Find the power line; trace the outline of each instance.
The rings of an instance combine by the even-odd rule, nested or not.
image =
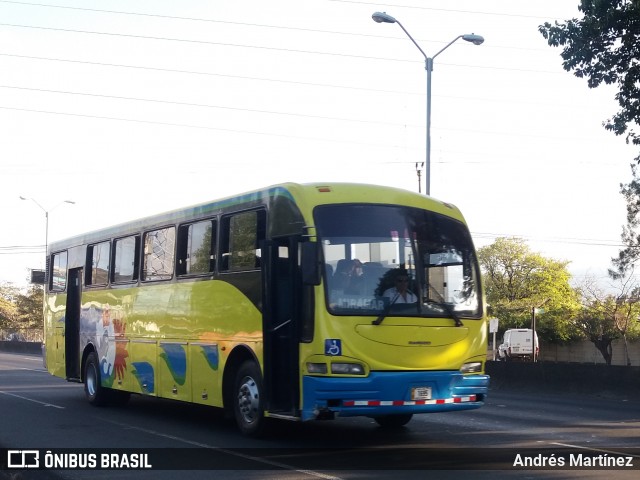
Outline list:
[[[448,12],[455,13],[467,13],[481,15],[528,18],[545,19],[549,19],[549,16],[514,14],[501,12],[488,12],[476,10],[451,9],[409,5],[398,5],[394,4],[393,8],[402,8],[423,10]],[[329,1],[339,3],[345,3],[369,5],[383,7],[389,6],[389,3],[381,3],[352,0],[326,0]]]
[[[491,233],[481,232],[471,232],[473,237],[482,238],[521,238],[530,241],[534,241],[554,243],[572,244],[592,246],[621,247],[626,247],[618,240],[594,239],[587,239],[568,237],[540,237],[516,234]]]
[[[196,17],[190,17],[140,12],[133,12],[118,10],[99,9],[83,7],[26,2],[20,2],[9,0],[0,0],[0,3],[5,3],[26,6],[30,6],[91,12],[94,13],[145,17],[184,21],[201,22],[253,27],[295,31],[349,36],[356,37],[389,39],[402,41],[406,41],[405,36],[389,36],[377,34],[368,34],[357,32],[350,32],[300,27],[295,27],[283,25],[275,25],[232,21],[216,19]],[[411,8],[426,10],[439,11],[458,13],[470,13],[487,15],[513,17],[547,19],[550,17],[544,16],[536,16],[495,12],[481,12],[439,8],[397,5],[398,7]],[[540,49],[524,48],[510,45],[508,46],[497,46],[493,45],[488,48],[506,48],[518,50],[526,50],[543,51]],[[360,3],[381,6],[380,4],[361,2],[349,2],[352,3]]]
[[[400,127],[401,126],[413,128],[424,128],[424,125],[388,122],[385,121],[336,117],[317,115],[300,113],[265,110],[188,102],[184,102],[147,98],[121,96],[87,92],[82,92],[25,87],[12,85],[0,85],[1,88],[38,92],[80,96],[131,101],[155,103],[171,105],[203,108],[245,112],[313,119],[335,121],[394,126]],[[511,135],[511,133],[502,131],[498,131],[441,127],[437,127],[436,130],[448,130],[463,131],[476,134]],[[522,137],[555,139],[560,140],[566,140],[571,138],[566,136],[558,137],[529,133],[521,133],[517,135]],[[469,160],[464,163],[487,163],[483,161],[473,161]],[[586,140],[591,137],[570,137],[575,139]],[[472,152],[461,152],[471,154]]]
[[[391,90],[375,89],[364,87],[353,87],[344,85],[330,84],[322,84],[318,83],[260,77],[246,76],[189,70],[174,69],[136,65],[119,64],[60,58],[43,57],[6,53],[0,52],[0,56],[10,57],[34,60],[82,64],[107,67],[136,69],[172,73],[209,76],[248,80],[252,80],[299,85],[304,86],[318,86],[343,89],[358,90],[387,93],[395,93],[415,95],[417,94],[400,91]],[[423,93],[416,95],[425,95]]]
[[[415,59],[403,59],[388,57],[375,57],[371,56],[312,50],[306,50],[277,47],[270,47],[262,45],[241,44],[203,40],[186,39],[173,37],[165,37],[138,35],[120,33],[70,29],[18,24],[0,23],[0,26],[19,28],[34,29],[93,35],[99,35],[138,39],[167,41],[209,45],[276,51],[288,53],[309,54],[368,60],[410,63],[417,63],[422,61]],[[564,75],[566,72],[534,69],[528,68],[518,68],[498,66],[448,63],[449,62],[441,62],[438,64],[453,67],[484,69],[527,73]]]
[[[426,92],[411,92],[403,90],[382,89],[359,86],[354,86],[313,82],[308,82],[284,79],[228,74],[190,70],[172,69],[168,68],[98,62],[93,61],[14,54],[4,52],[0,52],[1,56],[31,60],[81,64],[114,68],[123,68],[134,69],[191,75],[199,75],[255,81],[260,81],[305,86],[342,89],[367,92],[384,93],[417,96],[424,96]],[[478,101],[495,102],[495,99],[474,97],[445,95],[437,95],[441,98],[448,98]],[[510,104],[516,103],[525,104],[541,105],[541,103],[519,99],[501,99]],[[556,102],[549,102],[542,105],[564,106],[574,108],[585,107],[585,104],[575,105],[567,104],[561,105]],[[555,74],[557,72],[546,72]],[[540,73],[544,72],[535,71]]]
[[[0,255],[12,255],[31,254],[29,255],[38,254],[45,254],[45,245],[22,246],[18,245],[13,246],[0,246]]]
[[[340,121],[398,126],[399,124],[390,122],[361,119],[354,119],[307,114],[254,109],[188,102],[183,102],[146,98],[121,96],[84,92],[79,92],[25,87],[9,85],[0,85],[0,88],[14,89],[19,90],[70,95],[85,96],[89,97],[113,99],[132,101],[156,103],[181,106],[196,107],[237,111],[297,117],[336,121]]]
[[[416,60],[399,59],[395,58],[374,57],[363,55],[348,54],[332,52],[315,51],[276,47],[270,47],[261,45],[241,44],[200,40],[177,38],[139,35],[109,32],[105,32],[47,27],[40,26],[0,23],[0,26],[54,31],[69,33],[110,36],[117,37],[151,40],[157,40],[198,44],[233,47],[277,51],[289,53],[295,53],[321,55],[350,58],[373,60],[416,63]]]
[[[280,133],[266,132],[251,130],[234,129],[202,125],[186,124],[171,122],[164,122],[158,121],[105,116],[66,112],[10,107],[0,105],[0,109],[12,111],[18,111],[23,112],[65,116],[96,119],[112,121],[117,121],[146,124],[173,127],[179,127],[234,133],[251,134],[255,135],[297,139],[302,140],[360,145],[373,146],[388,148],[394,148],[394,145],[382,144],[376,144],[369,141],[362,141],[331,139],[320,137],[303,136]]]
[[[0,0],[0,3],[7,3],[26,6],[32,6],[61,9],[120,15],[148,17],[175,20],[214,23],[218,23],[231,25],[255,27],[297,31],[316,33],[343,35],[349,36],[397,39],[403,39],[400,37],[391,37],[353,32],[344,32],[332,30],[325,30],[300,27],[295,27],[280,25],[273,25],[231,21],[196,17],[189,17],[139,12],[132,12],[116,10],[97,9],[82,7],[57,5],[25,2],[20,2],[8,0]]]

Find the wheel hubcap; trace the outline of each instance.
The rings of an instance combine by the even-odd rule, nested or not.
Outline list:
[[[258,387],[254,379],[250,377],[245,377],[243,380],[238,393],[238,401],[239,411],[243,419],[247,423],[251,423],[257,420],[259,413],[259,392]]]
[[[87,390],[90,396],[94,396],[96,392],[96,374],[95,370],[92,365],[92,368],[89,368],[87,372],[86,384]]]

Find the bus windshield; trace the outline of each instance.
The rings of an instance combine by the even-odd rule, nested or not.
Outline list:
[[[337,315],[377,315],[379,323],[385,315],[396,316],[451,317],[460,325],[460,318],[481,318],[481,308],[478,265],[469,231],[463,223],[438,213],[411,207],[388,205],[324,205],[316,208],[314,212],[316,231],[323,250],[325,266],[325,283],[327,303],[330,312]]]

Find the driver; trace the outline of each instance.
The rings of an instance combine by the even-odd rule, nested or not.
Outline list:
[[[409,281],[408,274],[404,271],[400,271],[395,279],[395,286],[384,291],[383,296],[389,298],[391,304],[414,303],[418,302],[417,296],[410,291],[408,287]]]

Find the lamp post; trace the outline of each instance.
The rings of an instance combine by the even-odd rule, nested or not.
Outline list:
[[[427,72],[426,127],[426,151],[425,174],[425,194],[430,196],[430,184],[431,178],[430,169],[431,143],[430,139],[431,117],[431,76],[433,69],[433,62],[436,57],[460,38],[475,45],[480,45],[485,41],[482,36],[474,34],[468,34],[460,35],[455,38],[444,47],[431,57],[428,57],[422,49],[400,22],[392,16],[382,12],[375,12],[372,16],[373,20],[378,23],[397,23],[425,58],[425,69]]]
[[[59,206],[65,203],[71,204],[75,204],[75,202],[70,200],[65,200],[59,203],[52,208],[48,210],[43,207],[38,201],[33,198],[29,198],[21,196],[19,198],[22,200],[30,200],[36,204],[45,214],[45,258],[48,253],[48,235],[49,213]]]

